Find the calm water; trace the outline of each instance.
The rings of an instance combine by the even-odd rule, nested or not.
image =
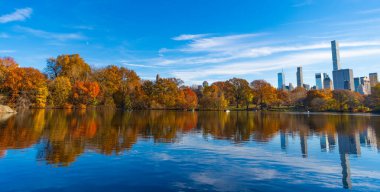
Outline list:
[[[14,116],[0,116],[0,191],[154,191],[307,191],[380,191],[380,116],[356,115],[278,113],[242,112],[194,112],[153,111],[131,112],[99,111],[79,111],[41,110],[20,113]]]

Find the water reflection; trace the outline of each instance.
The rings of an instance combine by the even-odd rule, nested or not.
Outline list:
[[[342,184],[344,188],[351,188],[350,155],[361,156],[361,146],[379,150],[380,124],[380,117],[343,115],[310,115],[281,113],[239,112],[228,113],[218,112],[197,112],[152,111],[122,112],[110,110],[72,111],[36,110],[38,111],[26,111],[0,120],[0,158],[5,156],[7,150],[28,148],[35,145],[37,152],[37,160],[58,166],[68,166],[87,150],[107,155],[116,155],[130,150],[138,140],[151,140],[157,143],[171,143],[180,142],[182,137],[191,133],[201,134],[204,139],[212,138],[218,140],[228,140],[235,144],[250,142],[265,143],[270,141],[279,135],[280,147],[285,153],[289,148],[289,139],[299,138],[300,149],[299,154],[304,158],[308,158],[308,142],[310,137],[319,137],[320,151],[328,153],[333,152],[338,144],[342,171]]]

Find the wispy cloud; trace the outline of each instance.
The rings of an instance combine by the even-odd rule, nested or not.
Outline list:
[[[77,26],[73,26],[70,28],[85,30],[94,30],[94,26],[86,25],[75,25]]]
[[[288,54],[284,56],[281,56],[273,58],[254,60],[247,60],[240,62],[232,62],[222,63],[216,66],[206,66],[202,67],[194,68],[190,70],[178,70],[171,73],[176,77],[181,78],[186,81],[191,82],[198,82],[203,79],[212,76],[238,76],[251,74],[255,74],[261,72],[295,67],[300,65],[304,66],[321,63],[326,63],[331,61],[331,53],[328,51],[322,51],[324,50],[317,51],[313,50],[299,53]],[[380,48],[365,48],[367,49],[362,49],[342,50],[341,53],[342,57],[346,58],[367,56],[380,54]]]
[[[356,12],[359,14],[369,14],[380,13],[380,8],[376,8],[374,9],[363,10]]]
[[[7,23],[17,21],[23,21],[30,17],[33,11],[31,8],[25,8],[21,9],[16,9],[16,11],[12,13],[0,16],[0,23]]]
[[[172,39],[177,41],[192,40],[197,39],[208,36],[210,34],[182,34],[182,35],[174,37]]]
[[[284,44],[278,43],[257,41],[254,37],[259,36],[256,34],[241,34],[243,35],[222,36],[201,38],[191,41],[181,48],[169,50],[167,49],[163,49],[159,51],[160,57],[147,59],[138,61],[129,61],[130,63],[143,64],[153,63],[158,66],[193,66],[215,64],[219,64],[229,62],[233,63],[255,59],[256,58],[265,57],[270,55],[297,52],[302,52],[314,50],[329,49],[330,47],[330,41],[325,41],[306,44],[300,44],[288,43]],[[341,47],[351,47],[374,46],[380,46],[380,41],[372,40],[374,41],[349,41],[341,43]],[[168,53],[164,55],[161,53]]]
[[[17,25],[16,30],[38,37],[47,39],[51,39],[60,41],[75,40],[81,40],[86,39],[86,37],[79,33],[57,33],[40,30],[26,27],[18,26]]]
[[[301,7],[305,6],[310,5],[313,3],[313,0],[303,0],[299,2],[292,5],[292,7]]]
[[[362,19],[350,21],[345,22],[335,23],[332,25],[354,25],[371,24],[376,24],[380,23],[380,18],[367,18],[369,19],[365,18],[367,19]]]
[[[241,43],[243,42],[259,36],[266,35],[262,33],[252,33],[250,34],[241,34],[235,35],[219,36],[215,36],[211,37],[194,39],[186,48],[182,49],[182,51],[198,52],[207,51],[218,51],[218,50],[222,51],[228,48],[224,46],[228,45]]]
[[[16,51],[14,50],[0,50],[0,53],[4,54],[5,53],[14,53]]]
[[[158,66],[151,65],[137,64],[130,63],[127,61],[121,60],[123,61],[120,61],[121,64],[127,66],[135,67],[144,68],[155,68]]]

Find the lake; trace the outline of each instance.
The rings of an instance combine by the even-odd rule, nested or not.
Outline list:
[[[30,110],[11,116],[0,116],[0,191],[192,191],[372,191],[380,191],[380,116],[366,114],[350,115],[326,113],[322,114],[259,112],[186,112],[164,111],[145,111],[125,112],[109,110],[68,111],[62,110]]]

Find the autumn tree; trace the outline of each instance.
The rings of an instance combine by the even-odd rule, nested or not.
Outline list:
[[[175,108],[177,104],[176,101],[179,96],[180,92],[177,81],[175,81],[172,79],[160,78],[155,82],[153,94],[154,105],[156,105],[152,107],[159,108]]]
[[[185,89],[181,90],[181,94],[183,98],[182,105],[181,103],[181,108],[186,109],[195,109],[197,107],[198,103],[198,99],[196,94],[191,88],[187,87]]]
[[[340,112],[347,111],[354,111],[359,109],[363,107],[362,105],[363,105],[364,100],[363,96],[358,93],[347,90],[335,90],[332,92],[335,105],[335,110],[342,111]]]
[[[53,105],[57,107],[62,107],[67,103],[72,90],[72,86],[70,81],[69,78],[65,77],[61,76],[63,77],[58,77],[52,81],[51,81],[49,85],[50,97],[49,97],[52,102]]]
[[[141,80],[139,76],[132,70],[123,67],[119,67],[112,65],[105,68],[94,71],[94,78],[100,85],[102,91],[103,97],[103,103],[107,105],[115,105],[120,108],[129,109],[135,108],[141,105],[142,92],[141,87]]]
[[[4,82],[8,74],[13,70],[17,68],[18,68],[18,64],[16,62],[13,58],[7,57],[1,58],[0,56],[0,92],[2,92],[4,87]]]
[[[300,107],[303,106],[305,100],[307,96],[307,90],[302,87],[298,87],[293,90],[289,92],[289,105],[292,105],[296,107]]]
[[[77,81],[73,86],[72,90],[73,96],[73,102],[77,107],[81,108],[85,108],[86,106],[87,105],[92,104],[96,104],[96,99],[100,91],[100,90],[99,86],[97,82],[87,82]]]
[[[284,90],[276,90],[276,95],[277,95],[276,99],[277,98],[275,102],[278,106],[283,105],[289,105],[290,101],[289,94],[289,92]]]
[[[269,83],[264,80],[256,80],[252,82],[251,83],[251,87],[253,91],[254,99],[255,102],[258,107],[259,105],[261,110],[262,109],[267,106],[268,106],[274,102],[277,98],[276,89],[269,84]]]
[[[145,95],[144,102],[145,103],[147,108],[151,108],[155,92],[154,87],[155,87],[155,83],[149,80],[145,80],[147,81],[143,81],[142,86],[143,87],[141,87],[144,94]]]
[[[120,67],[120,72],[121,82],[119,90],[116,94],[118,94],[120,99],[120,95],[122,99],[123,100],[117,100],[117,103],[122,107],[126,109],[130,109],[134,108],[134,101],[139,98],[136,96],[140,93],[141,85],[141,80],[139,76],[135,73],[135,71],[127,69],[122,67],[121,69]]]
[[[251,90],[249,86],[249,84],[246,80],[238,78],[232,78],[225,83],[230,87],[228,90],[233,97],[237,108],[239,108],[239,104],[243,102],[241,101],[246,101],[245,104],[249,103],[249,101],[251,97]]]
[[[232,105],[235,104],[234,96],[233,93],[232,89],[232,85],[226,81],[219,81],[212,83],[212,85],[216,85],[219,89],[219,91],[223,92],[223,94],[226,101],[227,99],[228,104]]]
[[[371,95],[369,97],[368,95],[367,101],[367,105],[373,109],[377,111],[380,111],[380,84],[377,84],[377,85],[373,87],[371,91]]]
[[[305,106],[306,106],[315,111],[323,111],[328,110],[330,106],[329,103],[332,97],[332,94],[330,90],[324,89],[326,90],[311,90],[307,92],[307,95],[304,101]]]
[[[47,72],[48,77],[53,79],[59,76],[64,76],[69,78],[71,82],[71,83],[75,83],[75,81],[83,81],[87,80],[91,72],[91,68],[90,67],[79,54],[74,54],[70,55],[61,55],[56,58],[51,58],[47,60],[47,66],[45,70],[46,74]]]
[[[3,82],[2,86],[4,91],[6,91],[10,95],[9,100],[10,105],[15,104],[19,107],[30,107],[31,104],[37,107],[45,107],[47,94],[47,88],[46,77],[36,69],[30,68],[16,68],[9,71],[8,72]]]
[[[213,85],[205,87],[203,91],[203,95],[201,99],[200,100],[200,107],[204,109],[215,109],[219,110],[227,108],[228,102],[224,97],[224,95],[223,91],[221,91],[219,87],[213,84]]]

